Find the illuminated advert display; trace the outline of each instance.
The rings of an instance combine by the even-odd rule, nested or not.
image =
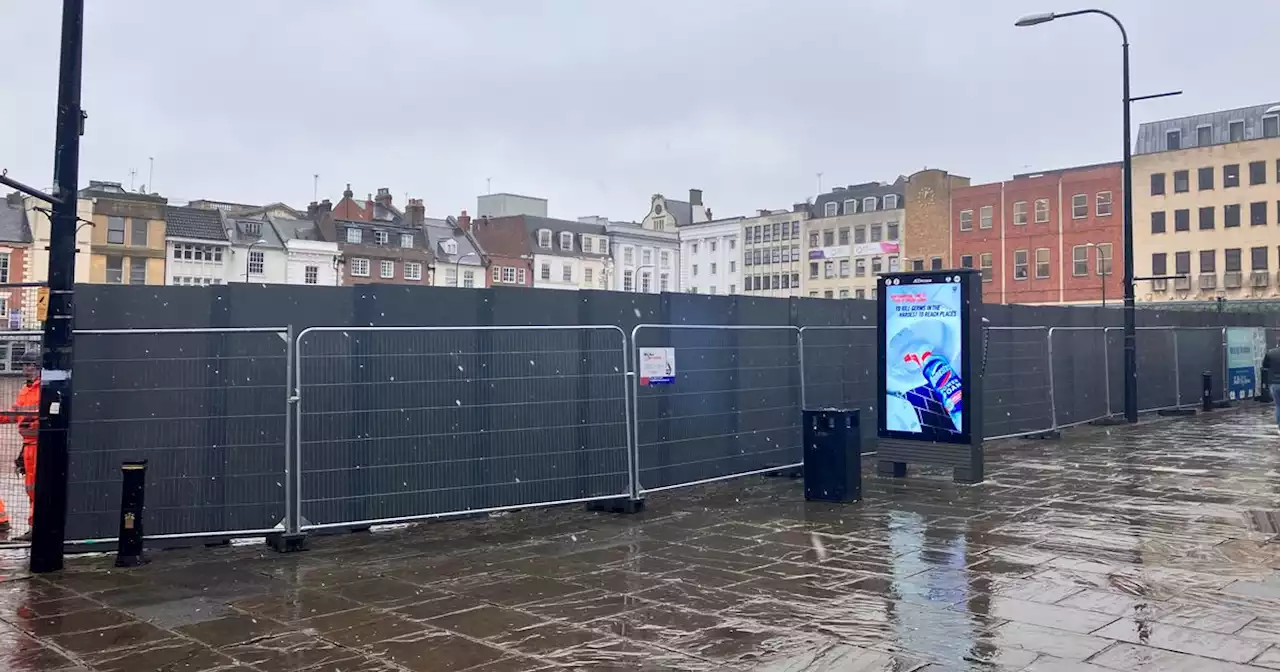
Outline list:
[[[883,277],[878,299],[883,354],[880,364],[882,399],[879,411],[880,433],[886,437],[945,443],[969,443],[970,437],[969,396],[969,306],[966,299],[968,278],[965,274],[943,272]]]

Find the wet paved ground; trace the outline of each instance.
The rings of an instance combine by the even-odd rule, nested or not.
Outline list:
[[[1270,411],[1256,408],[1127,429],[1090,428],[1059,442],[1011,442],[991,451],[988,483],[968,488],[922,477],[900,482],[867,479],[865,502],[846,506],[805,504],[798,481],[755,478],[652,499],[647,513],[624,517],[564,509],[313,540],[313,551],[284,556],[251,547],[157,553],[149,567],[125,572],[110,570],[110,558],[77,558],[58,576],[0,581],[0,670],[120,671],[305,670],[316,672],[586,670],[951,671],[1234,671],[1280,668],[1280,542],[1272,543],[1270,511],[1280,507],[1280,439],[1269,424]]]

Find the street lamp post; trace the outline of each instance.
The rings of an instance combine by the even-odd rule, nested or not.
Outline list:
[[[1049,22],[1056,19],[1088,14],[1095,14],[1105,16],[1115,23],[1122,35],[1123,172],[1123,194],[1124,198],[1123,225],[1124,321],[1124,409],[1126,422],[1137,423],[1136,330],[1132,195],[1132,162],[1130,108],[1133,101],[1176,95],[1181,91],[1133,97],[1130,93],[1129,43],[1126,30],[1117,17],[1107,11],[1096,9],[1085,9],[1059,13],[1050,12],[1025,16],[1015,22],[1016,26],[1027,27]]]
[[[648,269],[651,271],[656,271],[656,265],[652,264],[643,264],[634,268],[635,278],[635,283],[634,287],[639,287],[642,294],[643,293],[650,293],[640,284],[641,278],[641,270]]]
[[[474,252],[467,252],[457,257],[454,262],[455,268],[455,280],[454,287],[456,288],[460,286],[460,264],[463,259],[467,257],[476,257],[478,261],[480,258],[478,254]]]
[[[261,239],[249,244],[246,250],[246,259],[245,282],[248,283],[249,281],[251,257],[251,253],[254,247],[262,243]]]

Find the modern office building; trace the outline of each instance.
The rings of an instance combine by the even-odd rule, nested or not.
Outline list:
[[[811,213],[808,203],[799,203],[789,209],[759,210],[757,215],[742,219],[743,240],[741,261],[743,289],[742,293],[753,296],[784,297],[802,297],[801,277],[804,266],[804,251],[802,233]]]
[[[1274,299],[1280,296],[1280,274],[1273,273],[1280,265],[1280,146],[1280,104],[1272,103],[1140,124],[1134,152],[1134,192],[1135,264],[1138,277],[1179,276],[1138,282],[1135,297],[1140,301],[1209,301],[1221,299]]]
[[[825,298],[874,298],[876,291],[876,279],[879,274],[899,270],[901,232],[905,214],[904,192],[907,178],[901,177],[891,183],[872,182],[836,188],[817,197],[812,208],[813,216],[804,226],[804,267],[801,271],[804,295]]]

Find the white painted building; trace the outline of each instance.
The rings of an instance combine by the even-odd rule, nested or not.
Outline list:
[[[451,225],[449,220],[427,219],[423,228],[432,252],[433,277],[432,285],[439,287],[481,288],[487,287],[487,276],[483,254],[479,251],[471,237],[462,228]]]
[[[263,219],[242,219],[229,219],[227,233],[232,245],[228,268],[228,282],[244,282],[274,284],[286,284],[288,276],[288,260],[285,245],[269,222]]]
[[[187,207],[168,206],[165,210],[166,253],[165,285],[203,286],[228,283],[230,277],[231,259],[231,244],[226,231],[227,222],[219,211]]]
[[[285,248],[285,283],[295,285],[336,286],[341,284],[340,260],[341,254],[339,244],[322,240],[316,225],[312,221],[270,216],[270,223],[276,234],[283,241]]]
[[[642,224],[614,222],[605,226],[612,243],[611,258],[614,271],[610,288],[616,291],[647,293],[680,292],[680,253],[679,234],[675,231],[660,231],[647,228]]]
[[[584,289],[605,289],[609,287],[612,265],[609,257],[610,241],[604,226],[564,220],[527,216],[523,218],[533,254],[533,287],[539,288],[573,290]]]
[[[679,231],[680,259],[680,286],[685,292],[713,295],[742,294],[742,227],[743,217],[732,217],[682,226]]]

